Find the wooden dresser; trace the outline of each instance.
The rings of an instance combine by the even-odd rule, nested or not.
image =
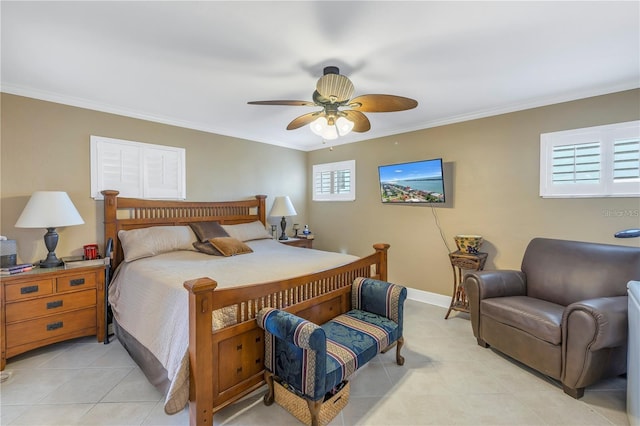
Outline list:
[[[0,295],[1,301],[0,323],[1,351],[0,370],[4,370],[8,358],[39,347],[81,336],[96,335],[99,342],[103,341],[105,332],[104,315],[105,267],[101,265],[69,269],[60,268],[38,269],[13,275],[0,277],[1,287]]]

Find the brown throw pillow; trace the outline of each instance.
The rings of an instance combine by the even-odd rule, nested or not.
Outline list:
[[[198,251],[209,255],[222,256],[222,253],[221,253],[208,241],[204,242],[195,242],[193,243],[193,247]]]
[[[204,243],[209,241],[211,238],[224,237],[228,237],[229,235],[222,227],[218,222],[214,221],[208,222],[195,222],[189,224],[191,228],[196,235],[199,241]]]
[[[231,256],[241,254],[250,253],[254,251],[251,248],[243,242],[234,238],[230,237],[219,237],[210,239],[209,242],[224,256]]]

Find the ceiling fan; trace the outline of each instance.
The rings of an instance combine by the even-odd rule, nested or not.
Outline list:
[[[314,133],[326,139],[330,140],[347,134],[351,131],[360,132],[365,132],[371,129],[370,121],[362,112],[391,112],[408,110],[415,108],[419,103],[415,100],[400,96],[380,94],[371,94],[358,96],[352,99],[354,88],[353,84],[346,76],[339,74],[339,68],[335,66],[326,66],[323,75],[318,81],[312,96],[313,101],[284,100],[252,101],[247,103],[254,105],[273,105],[322,107],[322,110],[305,114],[296,118],[288,124],[287,130],[293,130],[309,124]],[[339,109],[344,107],[349,109]]]

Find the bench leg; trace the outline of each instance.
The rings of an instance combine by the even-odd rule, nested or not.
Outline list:
[[[402,347],[404,343],[404,338],[400,337],[397,342],[396,353],[396,361],[398,365],[403,365],[405,360],[404,359],[404,358],[400,353]]]
[[[275,395],[274,393],[273,374],[265,370],[265,380],[267,384],[268,388],[267,392],[264,396],[263,401],[266,406],[269,406],[273,404]]]
[[[319,426],[319,415],[323,400],[322,399],[315,401],[307,400],[308,406],[311,416],[311,426]]]

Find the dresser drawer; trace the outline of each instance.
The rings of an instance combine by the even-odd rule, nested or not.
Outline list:
[[[57,278],[56,281],[56,286],[57,292],[61,292],[73,290],[79,290],[96,286],[96,279],[95,274],[80,273],[80,274],[71,275]]]
[[[85,291],[60,294],[21,302],[9,303],[6,306],[6,322],[10,323],[63,312],[94,306],[96,305],[96,289],[90,289]]]
[[[57,315],[26,321],[6,325],[6,343],[7,349],[24,344],[35,342],[49,338],[71,333],[88,328],[96,327],[96,309],[94,307],[86,309],[64,313]]]
[[[43,279],[41,280],[34,280],[18,284],[8,284],[5,288],[6,301],[9,302],[51,294],[53,293],[54,283],[53,285],[54,279]]]

